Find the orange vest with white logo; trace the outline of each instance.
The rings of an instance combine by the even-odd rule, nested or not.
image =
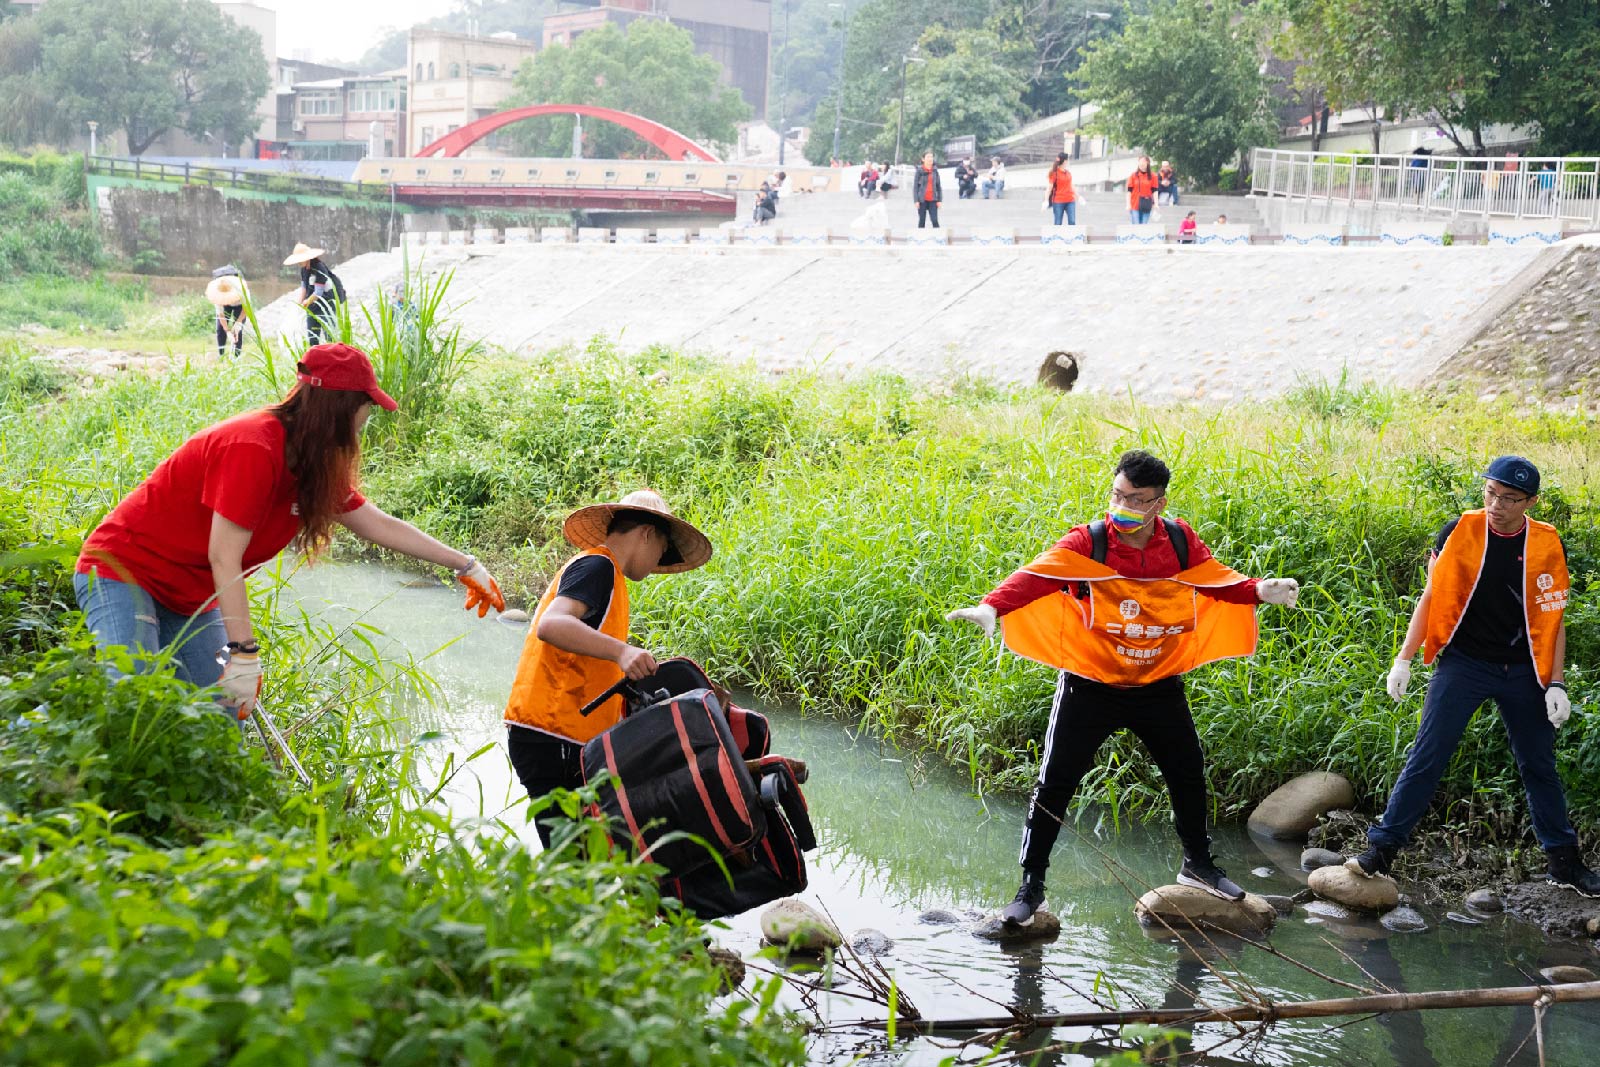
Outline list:
[[[1056,546],[1022,569],[1031,574],[1088,585],[1087,597],[1075,595],[1075,585],[1032,602],[1001,618],[1004,642],[1017,655],[1100,682],[1123,687],[1143,685],[1186,672],[1214,660],[1252,655],[1256,648],[1257,634],[1254,605],[1221,602],[1199,592],[1204,588],[1228,586],[1247,579],[1212,558],[1166,579],[1131,579],[1088,557]]]
[[[1547,686],[1552,676],[1557,644],[1570,584],[1564,551],[1554,526],[1528,518],[1523,555],[1523,606],[1532,660],[1541,683]],[[1424,633],[1423,662],[1430,664],[1452,639],[1477,585],[1488,546],[1488,520],[1483,508],[1464,513],[1434,563],[1430,579],[1431,599]]]
[[[577,742],[585,743],[620,721],[623,701],[615,698],[585,718],[578,710],[624,677],[617,663],[560,649],[538,638],[538,623],[559,592],[559,574],[541,598],[518,663],[503,721]],[[611,561],[614,573],[613,592],[597,630],[626,643],[629,631],[629,603],[626,579],[615,557],[602,546],[577,555],[567,566],[586,556],[602,555]]]

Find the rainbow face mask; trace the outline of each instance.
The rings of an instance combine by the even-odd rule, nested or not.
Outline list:
[[[1119,533],[1130,534],[1137,532],[1149,523],[1151,517],[1145,513],[1131,509],[1113,502],[1108,504],[1107,519]]]

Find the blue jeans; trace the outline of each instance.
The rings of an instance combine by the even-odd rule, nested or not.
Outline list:
[[[1064,215],[1068,225],[1076,225],[1075,216],[1076,200],[1064,203],[1051,202],[1050,206],[1054,216],[1054,224],[1058,226],[1062,225]]]
[[[126,646],[133,654],[140,673],[157,668],[162,658],[155,654],[170,650],[177,677],[201,688],[215,685],[222,672],[216,655],[228,642],[220,610],[215,608],[190,616],[163,607],[139,586],[96,574],[74,574],[73,582],[76,598],[99,647]]]
[[[1139,211],[1131,208],[1128,212],[1131,224],[1139,225],[1148,224],[1150,220],[1151,211]]]
[[[1564,790],[1558,774],[1554,750],[1555,731],[1546,717],[1544,691],[1530,662],[1508,665],[1479,660],[1447,649],[1439,656],[1425,699],[1420,728],[1404,768],[1395,785],[1381,820],[1367,831],[1372,845],[1397,849],[1405,845],[1426,810],[1474,712],[1487,700],[1494,700],[1501,715],[1527,796],[1536,837],[1545,849],[1577,844],[1577,837],[1569,821]]]
[[[982,188],[983,198],[989,199],[992,191],[995,199],[1003,198],[1005,184],[1004,180],[997,181],[986,178],[982,183]]]

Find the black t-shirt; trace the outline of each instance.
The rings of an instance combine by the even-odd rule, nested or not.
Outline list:
[[[1502,535],[1489,528],[1486,532],[1488,544],[1477,584],[1448,647],[1480,660],[1495,663],[1521,663],[1530,661],[1530,650],[1526,628],[1524,551],[1527,529],[1526,525],[1517,535]],[[1436,538],[1432,556],[1436,559],[1460,519],[1446,523]]]
[[[601,555],[582,556],[566,567],[561,576],[558,587],[558,595],[576,600],[584,604],[588,609],[582,617],[584,623],[597,630],[606,613],[614,590],[615,572],[611,559]]]

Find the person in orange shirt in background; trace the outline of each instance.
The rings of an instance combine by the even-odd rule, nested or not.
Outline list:
[[[579,710],[623,678],[638,680],[655,673],[658,664],[651,652],[630,643],[628,581],[641,581],[652,574],[676,573],[701,567],[712,556],[712,544],[696,527],[672,514],[663,498],[649,489],[632,492],[615,504],[590,505],[571,514],[562,525],[564,538],[581,552],[565,565],[541,598],[520,656],[504,716],[510,761],[531,800],[560,788],[575,790],[584,784],[581,762],[583,744],[620,722],[622,701],[616,698],[585,717]],[[547,849],[553,840],[547,819],[562,817],[555,812],[536,821],[536,832]]]
[[[915,174],[913,192],[918,212],[918,229],[925,228],[927,222],[931,219],[933,228],[939,228],[938,211],[939,205],[942,200],[942,186],[933,151],[924,152],[921,164]]]
[[[1145,744],[1167,784],[1183,856],[1178,882],[1233,901],[1245,894],[1213,860],[1207,823],[1208,801],[1204,757],[1180,675],[1211,660],[1252,655],[1256,645],[1255,604],[1295,605],[1299,583],[1289,578],[1250,579],[1220,564],[1186,523],[1164,517],[1171,471],[1160,459],[1140,449],[1119,457],[1105,517],[1074,528],[1050,550],[1006,580],[977,605],[952,611],[946,619],[973,622],[992,637],[997,618],[1004,618],[1004,642],[1015,653],[1060,669],[1037,782],[1027,813],[1021,848],[1022,882],[1013,902],[1000,913],[1006,925],[1027,926],[1045,899],[1045,877],[1052,850],[1079,783],[1104,741],[1121,728],[1132,732]]]
[[[1136,168],[1127,180],[1126,185],[1129,196],[1129,212],[1130,222],[1134,224],[1147,224],[1155,205],[1155,199],[1159,186],[1159,177],[1151,171],[1151,161],[1149,155],[1139,157]]]
[[[1062,225],[1064,216],[1068,225],[1076,226],[1075,209],[1077,200],[1073,185],[1072,175],[1066,164],[1068,158],[1065,153],[1060,153],[1047,175],[1047,193],[1045,206],[1053,212],[1055,226]]]
[[[1379,822],[1368,829],[1369,848],[1345,865],[1366,878],[1386,874],[1427,808],[1473,714],[1489,699],[1497,705],[1524,785],[1535,834],[1548,857],[1550,880],[1588,897],[1600,897],[1600,876],[1586,866],[1567,809],[1554,751],[1555,734],[1572,712],[1564,680],[1566,633],[1564,614],[1570,582],[1563,543],[1553,525],[1526,518],[1540,490],[1540,475],[1533,463],[1519,456],[1498,456],[1484,472],[1484,508],[1468,511],[1441,528],[1429,561],[1428,579],[1385,685],[1390,698],[1400,702],[1411,679],[1411,661],[1420,647],[1435,669],[1426,692],[1418,734]]]

